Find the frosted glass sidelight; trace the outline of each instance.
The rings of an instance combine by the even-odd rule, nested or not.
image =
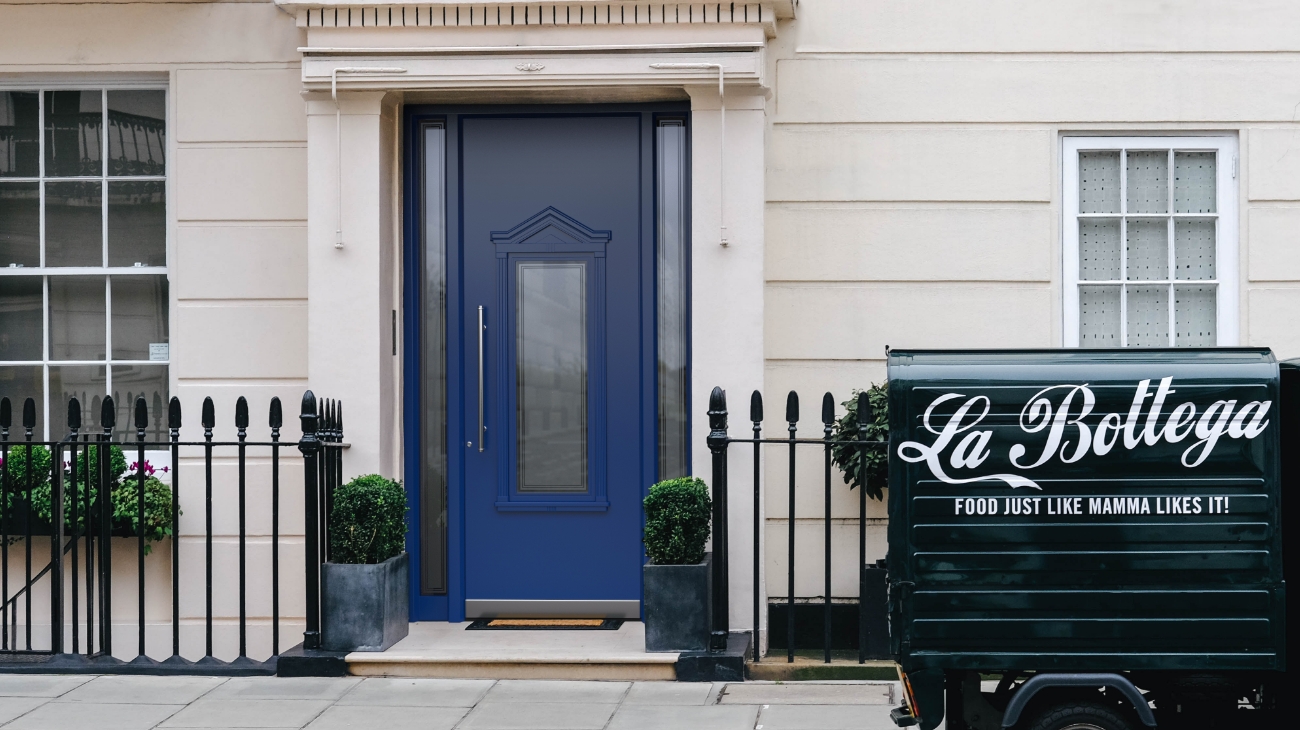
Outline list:
[[[1182,347],[1210,347],[1217,344],[1217,305],[1216,288],[1210,284],[1206,286],[1179,286],[1175,287],[1176,332],[1175,345]]]
[[[1132,281],[1168,280],[1168,234],[1167,219],[1135,219],[1127,221],[1126,252],[1127,264],[1126,279]]]
[[[1120,280],[1121,274],[1122,252],[1120,242],[1120,221],[1116,219],[1089,219],[1079,220],[1079,263],[1081,280]]]
[[[1148,287],[1132,286],[1127,287],[1127,346],[1166,347],[1170,345],[1169,317],[1169,287],[1165,285]]]
[[[98,182],[51,182],[45,184],[45,266],[103,266],[102,184]]]
[[[1182,280],[1195,280],[1214,279],[1216,275],[1216,221],[1212,219],[1180,219],[1175,221],[1175,256],[1176,278]]]
[[[1216,213],[1216,152],[1178,152],[1173,154],[1175,158],[1175,180],[1174,185],[1175,213]]]
[[[1157,213],[1162,214],[1169,212],[1168,167],[1168,151],[1128,151],[1126,166],[1126,191],[1127,213],[1132,214]]]
[[[1080,346],[1090,348],[1121,347],[1120,337],[1121,313],[1119,285],[1080,286]]]
[[[1096,213],[1120,213],[1120,155],[1118,151],[1079,152],[1079,172],[1080,212],[1085,214]]]
[[[49,277],[49,316],[50,359],[55,360],[106,360],[106,300],[105,291],[106,281],[104,277],[62,277]]]
[[[0,268],[15,264],[26,267],[40,266],[40,218],[39,183],[33,182],[0,182]],[[0,148],[5,144],[0,139]]]
[[[586,263],[579,261],[523,261],[516,263],[516,400],[519,492],[587,492],[587,376]]]
[[[687,459],[688,425],[687,359],[687,242],[686,129],[682,120],[664,120],[657,128],[657,205],[658,222],[657,265],[658,400],[659,480],[689,475]]]
[[[445,216],[446,182],[445,156],[446,130],[442,121],[424,125],[422,131],[423,181],[422,212],[423,315],[417,317],[423,330],[421,364],[423,375],[420,390],[424,405],[421,413],[423,478],[420,484],[420,508],[419,523],[421,531],[420,592],[427,595],[445,593],[447,589],[447,444],[446,329],[446,220]]]

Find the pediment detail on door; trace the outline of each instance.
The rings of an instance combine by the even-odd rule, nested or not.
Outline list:
[[[572,217],[553,207],[548,207],[508,231],[495,231],[491,233],[491,243],[501,245],[536,244],[562,244],[588,246],[602,246],[609,243],[612,237],[612,231],[592,229]]]

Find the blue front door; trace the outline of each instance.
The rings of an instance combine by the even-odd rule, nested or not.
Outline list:
[[[466,114],[456,116],[458,151],[450,160],[459,195],[459,228],[447,237],[462,263],[458,306],[448,309],[462,320],[450,330],[448,356],[459,360],[463,473],[465,615],[469,616],[576,616],[639,617],[642,498],[653,472],[653,272],[652,121],[646,112]]]

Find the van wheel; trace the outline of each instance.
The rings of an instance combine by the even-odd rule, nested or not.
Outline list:
[[[1114,708],[1093,702],[1076,701],[1050,707],[1036,718],[1027,730],[1134,730],[1133,724]]]

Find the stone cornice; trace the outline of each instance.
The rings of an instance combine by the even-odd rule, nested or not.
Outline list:
[[[278,6],[296,16],[300,28],[423,28],[527,26],[531,27],[600,25],[623,26],[744,24],[763,26],[767,37],[775,37],[777,19],[793,18],[799,0],[761,0],[757,2],[612,2],[597,0],[571,0],[567,2],[495,3],[458,2],[454,0],[426,0],[419,2],[396,0],[374,4],[340,0],[275,0]]]

